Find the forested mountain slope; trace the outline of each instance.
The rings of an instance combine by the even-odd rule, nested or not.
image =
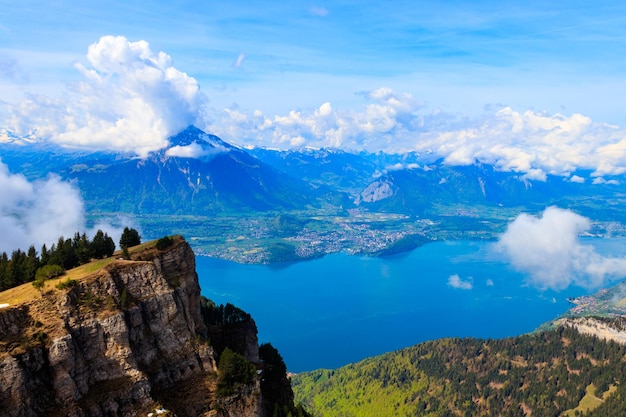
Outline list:
[[[319,370],[297,375],[292,379],[296,400],[302,402],[315,416],[360,416],[548,416],[577,415],[589,407],[594,409],[583,415],[596,416],[617,416],[626,414],[626,384],[623,376],[626,372],[626,348],[622,345],[579,333],[575,328],[566,325],[553,330],[498,340],[462,339],[445,339],[428,342],[349,365],[336,370]]]

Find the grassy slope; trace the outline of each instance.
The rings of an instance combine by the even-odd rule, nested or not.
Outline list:
[[[112,257],[94,260],[88,263],[67,271],[63,276],[45,282],[44,293],[55,289],[56,285],[63,281],[70,279],[80,281],[84,279],[93,273],[112,263],[121,256],[121,251],[117,251]],[[26,283],[19,286],[0,292],[0,304],[18,305],[32,300],[41,296],[41,293],[33,287],[32,283]],[[150,241],[128,249],[131,255],[151,248],[155,245],[156,241]]]

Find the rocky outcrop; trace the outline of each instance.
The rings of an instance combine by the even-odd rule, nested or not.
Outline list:
[[[563,318],[555,321],[556,325],[566,326],[575,328],[582,334],[595,336],[602,340],[613,341],[626,346],[626,318],[622,317],[605,318],[597,317],[586,317],[573,317]]]
[[[371,203],[375,202],[391,197],[396,193],[395,186],[390,181],[386,180],[377,180],[370,184],[359,194],[355,200],[355,204],[358,205],[363,202],[367,203]]]
[[[200,311],[200,290],[195,269],[195,257],[189,245],[181,238],[176,238],[173,245],[161,252],[153,247],[132,254],[132,260],[118,260],[89,276],[82,278],[67,290],[51,290],[40,298],[19,306],[0,309],[0,415],[13,417],[40,416],[125,416],[144,415],[162,406],[179,416],[200,415],[221,417],[236,416],[264,416],[258,379],[251,386],[241,387],[228,399],[217,399],[215,393],[217,376],[216,355]],[[256,326],[253,334],[245,336],[256,342]]]

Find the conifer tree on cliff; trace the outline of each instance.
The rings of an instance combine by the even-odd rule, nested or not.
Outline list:
[[[122,234],[119,242],[121,249],[132,247],[141,244],[141,238],[137,230],[133,228],[125,227]]]
[[[105,233],[100,230],[98,230],[93,240],[91,245],[93,256],[96,258],[102,258],[110,256],[114,253],[115,248],[115,244],[112,238]]]

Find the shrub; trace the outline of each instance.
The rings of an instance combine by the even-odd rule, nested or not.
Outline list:
[[[156,248],[159,250],[163,250],[170,246],[174,243],[174,241],[171,237],[167,236],[166,236],[159,239],[158,240],[156,244]]]
[[[58,277],[64,274],[65,270],[59,265],[45,265],[36,270],[35,279],[50,279]]]
[[[73,279],[67,278],[66,280],[62,281],[56,285],[56,288],[62,290],[74,287],[77,285],[78,285],[78,281]]]

